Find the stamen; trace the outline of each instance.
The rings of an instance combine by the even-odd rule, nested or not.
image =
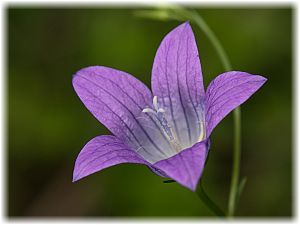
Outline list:
[[[142,112],[147,113],[151,113],[156,114],[156,110],[155,112],[154,110],[150,108],[146,108],[142,110]]]
[[[165,110],[163,108],[159,108],[157,112],[165,113]]]
[[[155,110],[158,111],[158,107],[159,109],[158,104],[157,96],[154,96],[153,99],[153,105]]]
[[[201,142],[205,137],[204,123],[201,121],[200,122],[200,131],[201,129],[200,135],[198,141],[199,142]]]
[[[179,153],[183,148],[177,139],[176,133],[173,133],[172,128],[169,124],[165,116],[166,115],[166,111],[162,108],[159,107],[158,98],[159,97],[155,96],[153,98],[153,105],[151,108],[147,107],[142,110],[143,113],[148,113],[152,115],[154,117],[157,124],[160,128],[163,134],[164,134],[173,150]],[[204,120],[203,121],[199,120],[200,134],[197,142],[200,142],[205,139],[206,134]]]
[[[180,152],[182,148],[180,144],[179,144],[174,136],[171,128],[168,123],[168,122],[165,117],[165,111],[163,108],[159,108],[157,96],[154,96],[153,99],[153,107],[154,109],[148,107],[142,110],[142,112],[146,113],[150,113],[154,115],[167,139],[168,139],[170,144],[172,147],[176,152]]]

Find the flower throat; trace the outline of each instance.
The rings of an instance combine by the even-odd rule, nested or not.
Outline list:
[[[182,147],[178,142],[176,138],[173,133],[172,129],[167,120],[165,117],[165,111],[164,109],[159,107],[157,99],[157,96],[154,96],[153,99],[153,105],[154,109],[148,107],[142,110],[142,112],[147,113],[148,113],[154,116],[164,134],[168,140],[172,147],[176,152],[180,152],[182,149]]]

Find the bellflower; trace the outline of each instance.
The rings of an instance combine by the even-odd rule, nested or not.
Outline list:
[[[264,77],[243,72],[235,71],[225,72],[214,79],[210,84],[205,93],[200,62],[194,35],[190,25],[186,22],[171,31],[162,41],[157,51],[154,61],[151,80],[152,92],[139,80],[127,73],[114,69],[101,66],[93,66],[82,69],[73,77],[73,86],[80,99],[94,116],[111,131],[113,135],[103,135],[95,137],[86,144],[78,155],[74,169],[73,182],[108,167],[123,163],[134,163],[146,165],[154,172],[163,177],[167,177],[194,191],[203,171],[209,148],[209,138],[212,131],[221,120],[235,108],[244,102],[264,84],[266,80]]]

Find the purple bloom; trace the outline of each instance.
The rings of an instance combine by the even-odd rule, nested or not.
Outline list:
[[[186,187],[194,191],[201,176],[209,149],[209,138],[212,131],[223,118],[235,108],[244,102],[264,84],[266,80],[264,77],[243,72],[235,71],[225,72],[214,79],[210,84],[205,92],[203,84],[200,61],[194,35],[189,23],[184,23],[173,30],[164,38],[155,56],[152,73],[152,92],[141,82],[129,74],[114,69],[101,66],[94,66],[82,69],[76,73],[73,79],[73,85],[78,96],[93,115],[113,133],[113,135],[104,135],[96,137],[89,141],[80,152],[76,161],[72,181],[76,181],[95,172],[120,163],[136,163],[145,165],[158,175],[171,178]]]

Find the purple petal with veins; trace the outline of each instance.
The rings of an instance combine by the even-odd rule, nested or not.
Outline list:
[[[258,75],[252,75],[248,73],[244,72],[234,71],[230,71],[232,72],[227,72],[220,75],[213,80],[208,87],[206,94],[206,123],[207,135],[209,136],[217,124],[229,113],[234,109],[244,102],[262,86],[266,82],[266,78]]]
[[[163,108],[168,112],[167,117],[169,123],[173,130],[174,134],[180,142],[183,148],[191,147],[195,143],[197,142],[203,129],[200,125],[204,120],[202,112],[203,107],[204,91],[200,61],[194,35],[189,23],[184,23],[173,30],[164,38],[157,51],[154,61],[152,72],[152,90],[154,95],[158,97]]]
[[[134,151],[132,150],[121,141],[117,137],[109,135],[103,135],[94,138],[87,143],[83,148],[79,154],[76,160],[75,165],[73,176],[73,181],[76,181],[80,179],[96,172],[115,165],[123,163],[133,163],[150,165]]]

